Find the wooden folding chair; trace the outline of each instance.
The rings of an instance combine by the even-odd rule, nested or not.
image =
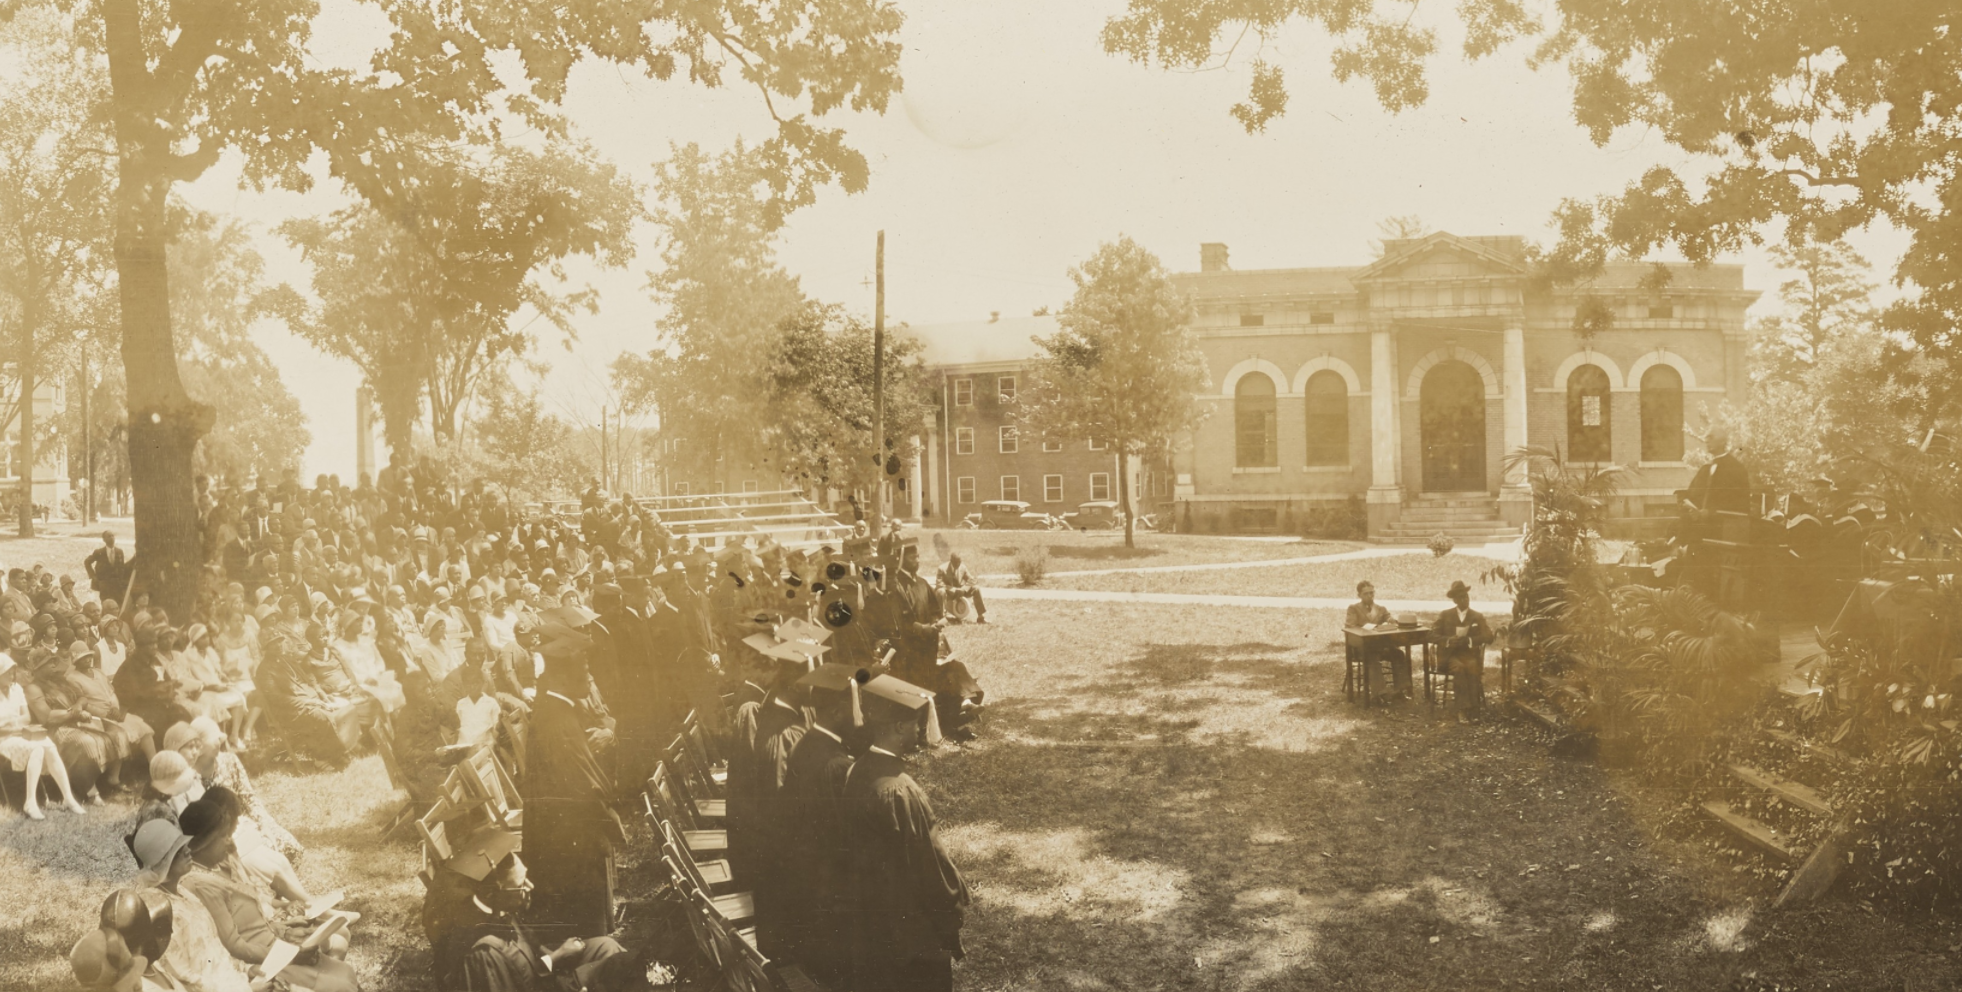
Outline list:
[[[723,799],[696,799],[681,776],[671,774],[668,766],[662,762],[657,762],[649,786],[661,789],[664,795],[679,811],[689,815],[691,827],[698,828],[709,822],[717,823],[727,820],[727,801]]]
[[[658,833],[662,839],[661,846],[665,855],[674,859],[677,865],[686,871],[692,883],[712,893],[733,883],[733,871],[727,859],[698,860],[683,853],[681,847],[682,841],[672,826],[661,823]]]
[[[726,762],[718,761],[708,735],[696,711],[691,709],[682,720],[682,734],[697,762],[717,785],[726,784]]]
[[[511,757],[510,762],[511,769],[518,778],[525,774],[527,758],[528,732],[527,725],[510,714],[501,714],[500,725],[503,731],[503,740]]]
[[[482,747],[454,768],[473,795],[482,799],[491,817],[500,824],[512,829],[521,829],[523,824],[523,801],[510,777],[491,749]]]
[[[697,829],[687,825],[690,821],[679,817],[665,796],[651,779],[645,794],[650,804],[650,812],[658,823],[664,823],[672,827],[679,835],[679,845],[693,858],[725,856],[728,850],[728,835],[726,829]]]

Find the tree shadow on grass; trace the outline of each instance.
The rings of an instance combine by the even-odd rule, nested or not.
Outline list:
[[[1765,950],[1718,951],[1702,943],[1707,920],[1722,907],[1643,833],[1597,767],[1551,759],[1539,743],[1492,724],[1467,727],[1421,720],[1364,718],[1340,702],[1340,663],[1260,642],[1207,645],[1152,643],[1050,695],[1011,698],[991,708],[980,744],[937,755],[919,771],[941,815],[946,842],[975,889],[959,988],[1073,988],[1366,989],[1723,987],[1744,967],[1780,972],[1785,960]],[[1260,728],[1242,729],[1222,708],[1325,728],[1321,746],[1298,750],[1269,746]]]

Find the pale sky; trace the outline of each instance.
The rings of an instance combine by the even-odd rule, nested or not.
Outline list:
[[[1227,112],[1246,89],[1247,69],[1171,74],[1103,54],[1096,33],[1122,0],[901,0],[904,94],[884,115],[833,115],[872,164],[870,189],[853,197],[834,187],[790,220],[778,257],[812,297],[871,313],[875,232],[886,230],[887,319],[920,324],[1019,314],[1068,301],[1068,269],[1105,241],[1127,233],[1178,271],[1196,269],[1199,242],[1225,242],[1235,269],[1363,264],[1382,218],[1416,213],[1429,227],[1467,235],[1512,234],[1547,242],[1548,218],[1561,199],[1614,192],[1652,165],[1686,161],[1657,135],[1632,131],[1597,149],[1572,121],[1565,73],[1528,71],[1517,46],[1471,66],[1461,60],[1447,24],[1425,107],[1394,116],[1380,109],[1367,85],[1332,81],[1326,41],[1301,30],[1263,53],[1288,73],[1289,111],[1262,135],[1247,136]],[[696,141],[712,149],[769,136],[773,127],[753,91],[652,82],[606,64],[576,70],[566,107],[581,135],[643,183],[672,144]],[[621,271],[571,264],[573,276],[602,290],[602,312],[580,321],[579,341],[570,352],[549,339],[534,353],[552,363],[544,388],[554,412],[595,423],[608,402],[606,366],[620,351],[651,349],[658,308],[644,291],[648,268],[658,264],[657,228],[639,231],[640,258]],[[261,337],[306,410],[314,437],[304,472],[352,474],[354,369],[271,326]],[[196,205],[242,217],[266,232],[287,217],[326,212],[347,202],[330,184],[306,196],[238,192],[235,173],[219,168],[185,192]],[[329,4],[317,47],[324,59],[352,59],[373,36],[376,14]],[[272,278],[306,289],[308,269],[281,241],[261,237]],[[1890,230],[1855,239],[1884,273],[1903,241]],[[1780,276],[1756,254],[1746,255],[1748,285],[1771,294]]]

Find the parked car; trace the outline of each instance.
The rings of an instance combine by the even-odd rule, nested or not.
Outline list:
[[[1117,529],[1123,527],[1123,515],[1119,504],[1114,501],[1091,501],[1079,505],[1077,510],[1063,514],[1063,521],[1072,528],[1080,530]]]
[[[982,529],[1029,529],[1042,530],[1051,529],[1059,524],[1056,520],[1045,513],[1029,511],[1029,503],[1012,500],[995,500],[982,502],[980,511],[968,515],[964,522],[967,526]]]

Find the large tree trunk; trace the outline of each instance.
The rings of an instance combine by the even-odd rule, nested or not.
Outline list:
[[[23,312],[21,324],[20,358],[18,364],[18,408],[20,425],[19,458],[22,491],[18,519],[19,537],[26,538],[34,537],[34,493],[33,488],[37,455],[34,442],[34,425],[36,377],[34,335],[36,321],[32,312]]]
[[[130,0],[109,0],[103,11],[119,158],[114,251],[118,275],[128,416],[128,453],[135,514],[136,588],[145,592],[179,624],[187,623],[195,600],[202,550],[195,504],[193,454],[199,439],[215,422],[214,410],[190,398],[180,378],[170,316],[166,252],[166,199],[171,185],[170,150],[149,106],[147,63],[138,26],[138,4]]]
[[[1124,515],[1125,545],[1126,549],[1135,548],[1134,512],[1128,469],[1128,449],[1125,441],[1119,440],[1114,446],[1117,452],[1117,466],[1120,507]]]

